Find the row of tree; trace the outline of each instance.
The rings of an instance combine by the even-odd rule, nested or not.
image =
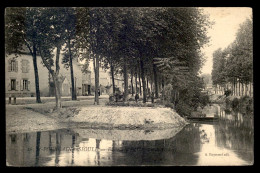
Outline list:
[[[87,68],[90,61],[92,58],[94,67],[95,79],[95,103],[99,104],[98,92],[99,80],[99,69],[101,65],[105,68],[110,69],[113,86],[113,93],[115,93],[114,75],[117,73],[122,73],[124,77],[124,101],[128,101],[128,81],[129,75],[131,80],[131,87],[133,92],[133,81],[135,76],[136,90],[137,92],[137,80],[139,80],[139,93],[143,95],[143,102],[146,103],[147,93],[147,86],[150,82],[151,88],[155,92],[155,97],[159,97],[159,89],[162,89],[162,98],[167,100],[165,92],[169,92],[167,96],[169,96],[168,101],[175,102],[180,99],[186,104],[190,105],[193,99],[199,94],[202,87],[201,81],[198,74],[203,61],[203,56],[199,49],[209,41],[206,35],[207,28],[209,24],[208,20],[201,9],[195,8],[165,8],[162,7],[158,8],[6,8],[6,15],[5,33],[6,39],[6,52],[10,54],[14,52],[17,56],[22,51],[25,45],[30,52],[34,61],[35,83],[37,102],[40,102],[40,95],[36,59],[38,54],[40,56],[44,65],[49,71],[53,79],[55,88],[56,105],[57,109],[61,108],[60,92],[59,87],[61,83],[59,71],[59,64],[61,51],[65,53],[61,60],[71,69],[72,91],[74,91],[72,58],[79,58],[87,63],[83,67]],[[72,93],[72,99],[76,99],[75,93]],[[167,86],[171,90],[165,91],[165,86]]]
[[[217,88],[222,88],[223,91],[230,89],[232,95],[244,95],[249,94],[251,95],[253,79],[253,36],[252,29],[253,27],[252,18],[247,20],[241,24],[239,29],[236,35],[236,40],[223,50],[219,49],[213,53],[213,64],[212,77],[213,85]]]

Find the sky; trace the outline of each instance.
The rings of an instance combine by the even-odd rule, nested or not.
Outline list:
[[[205,73],[211,74],[213,62],[212,59],[213,59],[212,55],[214,51],[220,48],[224,49],[225,48],[235,40],[235,37],[240,24],[243,23],[248,17],[249,19],[252,14],[252,9],[247,7],[207,7],[203,8],[204,9],[204,13],[209,15],[209,17],[210,21],[214,21],[214,23],[211,28],[208,29],[208,36],[211,37],[210,40],[209,45],[204,47],[202,51],[205,55],[206,60],[201,70],[202,74],[207,74]]]

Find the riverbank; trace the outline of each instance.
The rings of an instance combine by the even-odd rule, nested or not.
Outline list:
[[[116,107],[108,106],[96,107],[93,106],[89,107],[84,107],[76,109],[74,116],[69,116],[67,115],[63,116],[63,122],[81,123],[85,122],[97,125],[102,124],[103,127],[112,128],[123,128],[140,129],[147,128],[145,129],[152,128],[165,128],[178,127],[182,127],[187,124],[186,121],[170,108],[163,108],[155,107],[157,108],[143,107]]]
[[[6,133],[19,133],[32,132],[41,131],[54,130],[59,129],[65,127],[64,125],[55,118],[27,109],[23,107],[15,106],[7,106],[6,109]]]
[[[93,100],[90,102],[86,100],[68,101],[63,102],[63,107],[59,114],[53,110],[55,103],[53,102],[38,104],[16,105],[6,105],[6,133],[17,133],[39,131],[55,130],[56,129],[79,127],[105,129],[164,129],[174,127],[178,127],[182,128],[188,123],[182,118],[176,112],[169,108],[153,107],[128,107],[108,106],[104,105],[107,99],[101,99],[100,105],[93,105]]]
[[[254,111],[254,101],[253,97],[247,96],[227,96],[227,97],[224,95],[211,95],[210,98],[210,102],[213,104],[220,104],[224,106],[226,110],[232,110],[241,112],[243,114],[249,115],[249,116],[253,115]]]

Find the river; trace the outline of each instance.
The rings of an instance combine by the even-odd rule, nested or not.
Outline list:
[[[192,122],[179,131],[175,129],[159,130],[150,131],[148,130],[108,130],[86,129],[63,129],[52,131],[42,131],[30,133],[24,133],[6,134],[6,161],[7,165],[18,166],[112,166],[138,166],[142,165],[173,166],[186,166],[231,165],[252,165],[254,161],[254,126],[253,119],[238,112],[228,111],[224,111],[219,105],[213,105],[207,108],[207,116],[218,116],[219,120],[215,122],[207,122],[201,123]]]

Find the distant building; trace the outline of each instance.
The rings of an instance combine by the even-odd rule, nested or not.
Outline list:
[[[112,85],[112,78],[110,73],[110,69],[108,69],[106,70],[100,67],[99,70],[99,82],[101,93],[102,94],[112,94],[113,90]],[[114,75],[114,77],[115,87],[119,89],[121,91],[123,91],[124,87],[124,80],[122,75]],[[92,92],[94,92],[95,82],[95,75],[93,65],[93,61],[91,60],[89,64],[89,68],[91,72],[91,80]]]
[[[35,80],[33,62],[32,57],[29,53],[24,53],[14,59],[14,55],[10,55],[5,58],[5,79],[6,97],[13,95],[17,97],[24,97],[28,96],[33,97],[35,96]],[[76,90],[77,95],[87,95],[91,94],[91,72],[89,69],[85,74],[81,70],[82,65],[77,60],[73,60],[74,79]],[[54,86],[52,78],[48,71],[46,67],[44,67],[41,61],[41,57],[37,56],[37,63],[39,79],[39,84],[40,92],[41,96],[54,96]],[[66,69],[63,64],[62,65],[60,61],[60,74],[63,78],[63,82],[61,86],[61,92],[62,96],[71,96],[71,82],[70,69]]]

